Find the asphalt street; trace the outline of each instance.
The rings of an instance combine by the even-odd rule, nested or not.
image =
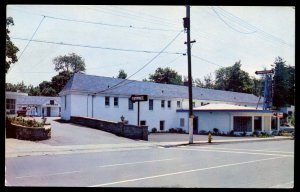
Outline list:
[[[6,186],[36,186],[107,187],[179,187],[188,188],[192,187],[205,188],[291,188],[294,184],[294,141],[289,138],[271,138],[267,141],[263,141],[264,139],[244,137],[221,137],[213,136],[213,144],[208,144],[206,135],[194,135],[195,145],[186,145],[189,134],[174,134],[158,133],[149,135],[149,141],[133,140],[117,136],[113,134],[77,125],[53,121],[58,118],[50,118],[46,120],[52,124],[52,139],[36,142],[13,139],[6,139],[5,163],[6,167]]]
[[[14,157],[6,157],[6,178],[8,186],[56,186],[89,187],[144,187],[217,188],[292,188],[294,185],[294,140],[282,140],[280,141],[267,141],[240,143],[229,143],[206,145],[192,145],[172,147],[166,147],[152,146],[109,151],[68,154],[46,155]]]

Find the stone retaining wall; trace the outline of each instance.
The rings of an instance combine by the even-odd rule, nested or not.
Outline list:
[[[14,138],[24,140],[43,140],[51,138],[51,127],[50,125],[46,125],[43,127],[29,127],[15,124],[11,123],[10,127],[13,133],[11,136]]]
[[[119,136],[122,136],[127,138],[134,139],[148,140],[148,126],[137,126],[133,125],[125,124],[121,122],[116,122],[106,121],[98,119],[92,118],[83,117],[75,116],[71,116],[70,122],[81,125],[97,129],[108,132],[113,133]]]

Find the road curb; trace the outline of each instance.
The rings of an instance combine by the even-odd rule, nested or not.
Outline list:
[[[236,140],[219,140],[213,141],[210,143],[207,142],[209,141],[202,141],[194,142],[191,144],[187,143],[169,144],[158,144],[158,146],[162,147],[166,147],[166,148],[170,147],[185,146],[191,145],[189,146],[202,144],[207,145],[220,144],[229,143],[233,143],[250,142],[255,142],[268,141],[272,141],[289,140],[295,140],[292,138],[285,137],[283,138],[266,138],[258,139]]]

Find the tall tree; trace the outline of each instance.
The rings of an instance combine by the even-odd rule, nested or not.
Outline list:
[[[167,84],[171,84],[182,85],[182,77],[177,72],[173,70],[168,67],[164,68],[164,69],[160,67],[158,68],[157,68],[154,74],[150,74],[149,76],[149,80],[153,82]]]
[[[59,73],[59,74],[53,77],[52,76],[51,82],[51,86],[55,91],[57,95],[58,95],[58,94],[63,88],[72,76],[73,74],[72,72],[64,71],[60,72]]]
[[[12,17],[8,17],[7,19],[6,17],[6,48],[5,52],[6,56],[5,67],[5,73],[7,73],[10,67],[10,65],[18,61],[16,54],[19,50],[18,47],[15,46],[11,40],[9,34],[10,33],[9,28],[10,25],[14,25],[14,22]]]
[[[53,59],[53,62],[55,66],[55,70],[61,72],[63,71],[75,73],[80,72],[85,72],[85,63],[83,58],[79,56],[74,53],[70,53],[72,54],[61,56],[59,56]]]
[[[39,86],[34,87],[33,85],[29,85],[28,88],[28,95],[31,96],[40,96],[41,95],[40,91]]]
[[[205,86],[203,82],[202,82],[200,78],[195,78],[195,86],[197,87],[204,88]]]
[[[210,74],[205,76],[204,77],[204,88],[213,89],[214,87],[214,83],[212,79],[212,75]]]
[[[257,96],[260,96],[262,94],[263,84],[264,80],[262,79],[258,79],[254,77],[252,77],[253,84],[252,91],[251,93]]]
[[[16,92],[19,91],[24,93],[28,93],[28,87],[24,84],[23,80],[21,83],[13,84],[10,83],[6,83],[5,88],[6,91]]]
[[[249,76],[249,74],[241,69],[241,62],[239,61],[232,66],[228,67],[223,67],[217,70],[216,73],[215,88],[218,89],[237,92],[251,93],[253,85],[253,82]]]
[[[117,78],[124,79],[128,78],[127,77],[127,73],[125,73],[125,72],[122,68],[120,71],[119,69],[119,73],[117,77]]]
[[[295,84],[295,80],[294,78],[295,74],[294,67],[286,66],[286,61],[284,61],[281,57],[277,57],[274,62],[275,66],[274,71],[275,71],[273,79],[273,106],[276,108],[284,107],[288,105],[294,105]]]

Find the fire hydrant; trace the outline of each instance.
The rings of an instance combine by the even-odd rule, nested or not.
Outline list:
[[[212,139],[212,137],[211,133],[208,133],[208,143],[211,143]]]

